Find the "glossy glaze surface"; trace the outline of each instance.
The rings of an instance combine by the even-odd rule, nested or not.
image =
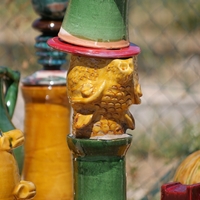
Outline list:
[[[130,136],[124,138],[113,140],[102,140],[80,139],[75,138],[69,135],[67,139],[69,147],[73,151],[74,181],[74,188],[75,192],[74,196],[74,200],[101,200],[105,199],[120,200],[126,200],[126,180],[125,159],[125,155],[131,143],[132,136],[128,135]]]
[[[127,40],[127,31],[126,22],[127,24],[126,16],[127,6],[128,0],[103,0],[105,1],[97,0],[89,1],[71,0],[69,3],[68,8],[65,14],[61,29],[58,35],[61,39],[67,42],[78,45],[85,46],[104,48],[110,49],[115,48],[125,47],[129,45],[129,43]],[[82,39],[88,42],[85,42],[77,39]],[[91,44],[90,46],[91,41],[96,41]],[[111,47],[109,43],[112,43]]]
[[[12,153],[12,148],[14,148],[18,147],[22,145],[24,141],[24,137],[22,132],[19,130],[15,129],[7,132],[1,133],[0,134],[0,186],[1,184],[0,191],[0,199],[5,200],[30,199],[34,197],[36,193],[35,185],[31,182],[23,181],[20,180],[20,176],[17,163]]]
[[[170,183],[162,185],[161,190],[161,200],[200,200],[199,192],[200,190],[200,184],[187,185],[181,184],[177,182],[174,182]]]
[[[26,140],[25,145],[25,156],[23,174],[25,179],[33,181],[37,187],[37,196],[33,199],[38,200],[53,200],[57,199],[64,200],[71,200],[73,195],[72,164],[71,155],[66,142],[66,137],[70,130],[69,122],[70,112],[65,86],[23,86],[21,87],[25,103],[25,136]]]
[[[174,181],[179,182],[183,184],[195,184],[200,182],[200,150],[191,154],[182,161],[184,162],[181,163],[177,169],[173,179]]]
[[[130,44],[130,46],[124,48],[114,49],[116,50],[107,49],[95,48],[95,46],[91,47],[93,48],[88,48],[80,46],[70,44],[61,40],[57,37],[53,37],[55,38],[52,38],[47,41],[48,45],[52,47],[57,50],[61,51],[78,55],[88,56],[92,57],[109,58],[128,58],[139,54],[140,53],[140,49],[137,45],[133,44]]]
[[[74,111],[73,122],[73,129],[72,133],[78,138],[89,138],[94,136],[113,135],[119,135],[125,133],[127,129],[134,129],[135,126],[133,117],[127,109],[133,104],[139,104],[142,95],[138,78],[137,69],[136,58],[120,59],[113,59],[95,58],[71,55],[70,66],[67,78],[67,89],[70,102]]]

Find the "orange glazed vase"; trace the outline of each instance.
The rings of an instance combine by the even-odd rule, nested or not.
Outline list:
[[[21,88],[25,104],[25,124],[24,122],[25,144],[24,148],[25,152],[23,171],[22,174],[25,179],[34,182],[37,188],[37,194],[34,200],[72,200],[73,192],[71,155],[66,142],[66,137],[70,131],[69,125],[70,109],[66,93],[66,85],[38,85],[27,85],[23,84]],[[57,71],[53,71],[54,77]],[[38,78],[39,82],[40,81],[45,79]],[[53,83],[52,79],[49,83]],[[42,71],[45,73],[50,73],[48,72]]]

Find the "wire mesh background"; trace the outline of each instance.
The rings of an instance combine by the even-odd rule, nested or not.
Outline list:
[[[189,154],[199,149],[200,133],[200,125],[199,121],[200,115],[200,93],[199,93],[200,81],[200,2],[196,0],[130,0],[129,7],[129,37],[130,41],[139,45],[142,51],[138,58],[139,75],[143,93],[142,102],[140,105],[133,105],[130,109],[136,121],[136,129],[130,132],[133,136],[133,142],[127,154],[127,199],[130,200],[160,199],[160,187],[163,183],[170,182],[177,167],[181,160]],[[31,27],[33,21],[39,17],[34,12],[30,1],[16,0],[5,0],[1,2],[0,11],[0,65],[9,67],[20,71],[22,78],[31,74],[37,70],[42,68],[37,62],[34,49],[35,39],[40,33],[35,30]],[[21,95],[20,91],[13,120],[16,127],[23,130],[24,110],[24,104]]]

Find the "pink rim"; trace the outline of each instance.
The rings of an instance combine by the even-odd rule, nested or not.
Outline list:
[[[131,57],[140,53],[140,48],[136,45],[132,43],[127,47],[119,49],[108,49],[92,48],[79,46],[71,44],[68,43],[63,41],[58,37],[55,37],[48,40],[47,43],[49,46],[57,50],[62,51],[68,53],[76,54],[86,56],[94,57],[113,58],[126,58]]]
[[[69,33],[61,27],[59,32],[58,35],[58,36],[62,41],[73,44],[74,45],[82,46],[87,48],[88,47],[92,48],[109,49],[117,49],[124,48],[129,46],[129,42],[125,40],[121,40],[113,42],[101,42],[90,40],[83,39],[70,34],[71,33]]]

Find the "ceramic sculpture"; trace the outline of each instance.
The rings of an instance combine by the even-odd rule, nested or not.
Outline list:
[[[68,93],[71,105],[74,110],[73,123],[73,130],[72,132],[76,138],[87,138],[106,135],[117,135],[124,134],[127,129],[134,129],[135,126],[133,117],[127,109],[133,104],[140,104],[141,90],[138,81],[136,58],[118,59],[106,58],[94,58],[82,56],[72,55],[69,68],[67,82]]]
[[[0,188],[0,199],[5,200],[14,200],[31,199],[35,196],[36,192],[35,186],[32,182],[21,180],[17,164],[13,155],[12,150],[17,147],[23,144],[24,140],[24,138],[23,133],[19,130],[15,129],[7,132],[0,132],[0,183],[1,187]]]
[[[66,80],[68,97],[73,109],[72,133],[68,135],[67,140],[69,147],[73,154],[74,182],[74,200],[100,200],[104,199],[119,200],[126,200],[126,187],[125,156],[127,151],[131,144],[132,136],[126,133],[128,129],[135,129],[134,119],[128,109],[133,104],[139,104],[142,93],[140,87],[137,70],[137,56],[140,52],[140,48],[136,45],[129,43],[127,35],[127,24],[126,22],[128,1],[114,0],[107,0],[103,1],[97,0],[85,1],[71,0],[68,7],[58,36],[48,40],[48,44],[55,49],[65,52],[71,53],[70,64]]]

